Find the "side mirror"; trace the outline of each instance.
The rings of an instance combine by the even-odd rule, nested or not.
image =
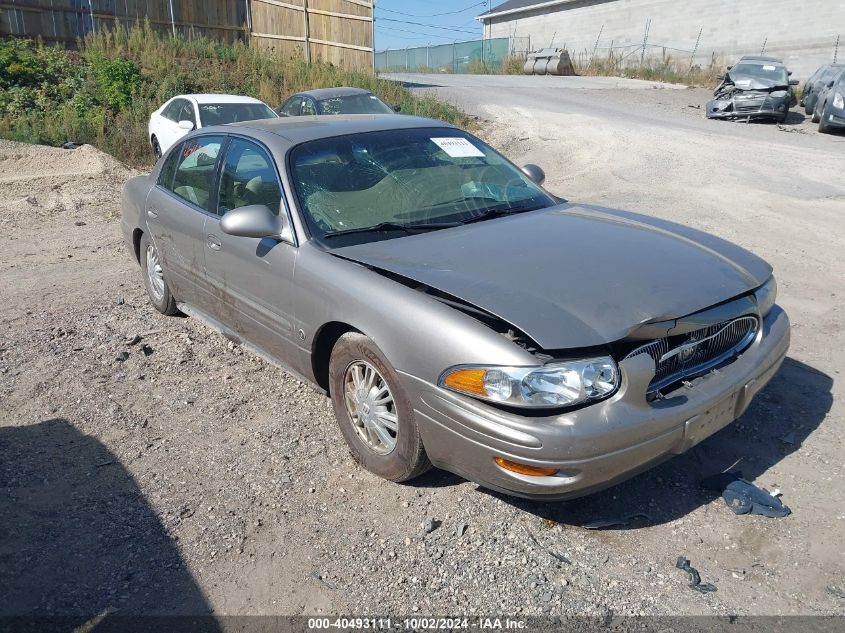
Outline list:
[[[224,233],[235,236],[254,238],[271,238],[286,242],[293,243],[293,232],[287,215],[283,213],[275,216],[266,205],[250,205],[231,210],[224,215],[220,223],[220,228]]]
[[[793,80],[789,80],[789,85],[792,86],[798,86],[800,82],[796,79],[791,79]]]
[[[833,88],[835,82],[831,80],[827,85],[827,88]]]
[[[793,73],[793,71],[789,71],[787,72],[788,76],[791,76]]]
[[[733,67],[732,64],[731,66],[727,66],[726,68],[729,72]]]
[[[528,164],[522,167],[522,172],[531,180],[538,185],[542,185],[544,182],[546,177],[543,169],[538,166],[534,164]]]
[[[397,104],[396,104],[392,106],[393,111],[397,113],[401,111],[401,105]]]
[[[189,131],[194,130],[195,126],[193,122],[188,120],[180,120],[178,123],[178,127],[184,130]]]

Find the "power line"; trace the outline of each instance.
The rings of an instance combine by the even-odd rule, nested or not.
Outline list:
[[[429,18],[452,15],[462,13],[481,6],[487,6],[487,1],[482,2],[478,2],[466,8],[455,11],[432,14],[416,14],[406,13],[395,10],[385,8],[380,5],[377,5],[377,9],[400,15],[407,17],[425,18]]]
[[[377,18],[376,23],[381,22],[391,22],[403,24],[406,24],[428,28],[451,31],[471,34],[473,35],[477,35],[478,31],[469,31],[469,30],[431,24],[420,23],[411,21],[399,20],[388,18]]]
[[[440,38],[452,41],[452,37],[448,35],[427,34],[422,32],[392,27],[380,27],[380,30],[386,31],[408,33],[416,35],[421,35],[424,37],[408,37],[404,39],[430,40],[433,38]]]

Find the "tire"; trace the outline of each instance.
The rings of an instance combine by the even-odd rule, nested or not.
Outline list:
[[[826,114],[827,106],[827,101],[818,112],[818,121],[819,125],[818,129],[820,133],[830,133],[830,126],[828,122]]]
[[[820,121],[820,111],[818,106],[818,102],[817,102],[812,115],[812,120],[811,118],[812,123],[819,123]]]
[[[159,142],[155,136],[151,136],[151,145],[154,158],[156,162],[162,157],[162,153]]]
[[[432,466],[426,454],[415,419],[413,408],[396,372],[372,340],[360,333],[352,332],[342,335],[332,350],[329,366],[329,387],[336,420],[354,459],[367,470],[383,478],[396,482],[408,481],[428,471]],[[390,416],[395,419],[395,431],[382,425]],[[366,379],[368,368],[375,372],[371,384]],[[389,404],[374,406],[389,397]],[[383,441],[384,436],[393,442],[392,447]],[[381,435],[375,432],[374,427],[380,427]],[[387,394],[382,390],[387,386]]]
[[[176,314],[178,310],[176,302],[165,279],[156,247],[146,233],[141,236],[139,256],[146,290],[151,303],[157,311],[168,316]],[[158,274],[150,274],[150,267],[153,263],[158,265]],[[156,276],[160,281],[160,286],[153,280]]]

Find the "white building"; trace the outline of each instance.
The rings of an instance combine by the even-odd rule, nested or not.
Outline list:
[[[707,66],[713,58],[719,63],[730,63],[743,54],[766,54],[782,58],[797,78],[805,78],[821,64],[833,62],[839,36],[838,62],[845,62],[845,2],[845,0],[741,0],[605,0],[508,0],[476,18],[484,24],[484,38],[509,37],[513,51],[535,50],[547,46],[566,47],[575,61],[588,61],[594,55],[607,56],[611,48],[616,56],[625,55],[628,62],[640,61],[644,42],[647,57],[660,57],[666,55]]]

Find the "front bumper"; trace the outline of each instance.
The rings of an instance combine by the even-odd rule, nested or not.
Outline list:
[[[829,127],[841,128],[845,128],[845,110],[838,109],[834,110],[832,107],[831,110],[825,114],[827,120],[826,122]]]
[[[789,109],[789,102],[781,99],[762,98],[754,99],[744,99],[735,97],[727,100],[714,100],[706,103],[706,117],[712,119],[780,119],[787,116]]]
[[[734,362],[652,403],[646,400],[647,387],[654,374],[654,362],[645,354],[620,362],[622,384],[618,392],[608,400],[575,411],[548,417],[530,417],[511,414],[440,388],[406,374],[402,377],[414,403],[417,421],[428,456],[435,466],[451,471],[491,489],[523,497],[554,500],[582,496],[620,482],[669,457],[684,452],[736,419],[745,411],[754,395],[765,386],[779,368],[789,348],[790,326],[786,313],[776,305],[764,320],[760,336]],[[494,460],[497,455],[520,463],[560,469],[558,474],[549,478],[521,475],[500,468]]]

